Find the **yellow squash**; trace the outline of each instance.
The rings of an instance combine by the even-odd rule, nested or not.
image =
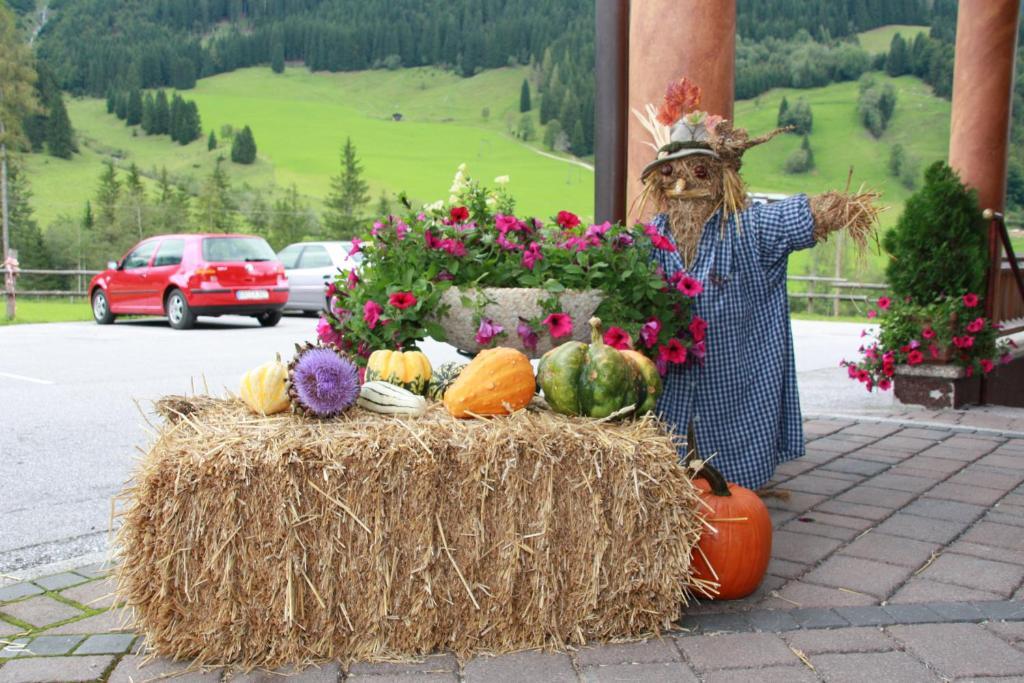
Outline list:
[[[367,362],[365,377],[366,382],[381,380],[399,386],[419,395],[425,394],[432,375],[432,370],[430,362],[422,352],[416,351],[405,352],[385,350],[377,350],[372,353]]]
[[[240,397],[253,412],[264,415],[270,415],[288,410],[290,406],[286,383],[288,375],[287,366],[279,359],[261,365],[245,373],[241,379]]]

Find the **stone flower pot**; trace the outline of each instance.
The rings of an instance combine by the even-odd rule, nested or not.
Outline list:
[[[546,290],[531,288],[491,288],[469,289],[464,292],[458,288],[452,287],[445,291],[439,302],[448,306],[448,312],[435,320],[445,329],[448,343],[461,350],[473,352],[497,346],[516,348],[532,358],[538,358],[553,347],[570,340],[590,341],[590,327],[588,322],[602,302],[604,295],[601,290],[567,291],[559,295],[560,311],[570,316],[573,322],[573,333],[553,341],[545,328],[537,330],[538,343],[535,351],[525,348],[516,330],[521,318],[529,320],[542,315],[540,302],[551,295]],[[462,294],[475,301],[480,292],[489,300],[482,314],[504,328],[505,336],[500,336],[486,346],[479,345],[475,340],[478,326],[473,320],[474,308],[462,306]]]

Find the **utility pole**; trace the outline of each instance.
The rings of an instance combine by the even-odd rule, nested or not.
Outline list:
[[[2,237],[4,276],[4,284],[6,303],[6,315],[8,320],[14,320],[16,309],[15,304],[13,258],[10,248],[9,224],[8,187],[8,173],[7,150],[5,136],[6,130],[2,119],[0,119],[0,222],[2,222]]]

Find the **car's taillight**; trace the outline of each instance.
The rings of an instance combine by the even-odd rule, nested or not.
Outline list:
[[[194,276],[201,278],[207,278],[215,276],[217,272],[215,268],[208,266],[197,268],[194,272]]]

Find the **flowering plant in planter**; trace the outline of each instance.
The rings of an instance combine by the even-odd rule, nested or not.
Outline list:
[[[461,305],[473,310],[477,344],[486,347],[517,339],[525,348],[534,348],[546,334],[554,344],[569,340],[575,321],[560,306],[560,294],[596,290],[603,294],[596,314],[607,323],[605,342],[617,348],[634,348],[652,358],[663,371],[672,363],[698,362],[703,358],[706,323],[691,313],[692,301],[703,289],[702,283],[682,273],[669,280],[650,258],[654,249],[675,249],[671,243],[648,226],[587,225],[575,214],[561,210],[547,222],[515,213],[515,201],[501,177],[493,191],[468,177],[460,165],[448,199],[414,210],[403,196],[406,214],[383,217],[352,244],[365,256],[357,271],[342,272],[330,288],[332,309],[318,324],[319,336],[364,359],[375,349],[408,349],[427,336],[444,341],[447,335],[438,321],[448,310],[441,297],[451,288],[459,288]],[[540,315],[519,319],[513,330],[482,314],[487,304],[484,288],[531,288],[540,291]]]
[[[1008,343],[997,340],[999,327],[983,316],[978,295],[971,293],[956,297],[946,297],[930,304],[918,304],[908,298],[900,300],[884,296],[877,299],[877,308],[868,311],[868,318],[879,322],[877,334],[862,331],[862,337],[873,337],[872,341],[860,347],[862,358],[858,361],[843,360],[840,364],[848,369],[849,377],[864,384],[867,390],[891,388],[896,366],[950,362],[964,367],[966,376],[971,377],[977,372],[987,374],[993,370],[997,361],[1009,362]]]

